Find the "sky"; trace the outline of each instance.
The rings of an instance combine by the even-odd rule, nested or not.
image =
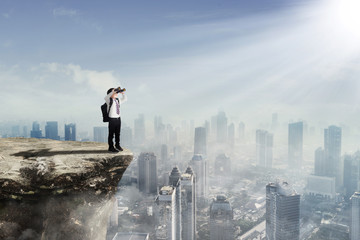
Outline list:
[[[123,86],[127,89],[128,101],[121,107],[123,120],[131,126],[134,119],[142,112],[150,120],[156,115],[162,115],[165,122],[176,122],[182,119],[194,119],[199,123],[217,113],[220,109],[226,112],[231,121],[259,122],[270,121],[272,112],[277,112],[284,121],[305,119],[316,122],[325,121],[331,124],[343,123],[356,125],[360,116],[359,100],[360,52],[360,4],[355,0],[254,0],[144,1],[32,1],[0,0],[0,122],[26,120],[75,122],[84,129],[103,125],[100,110],[106,91],[111,87]]]

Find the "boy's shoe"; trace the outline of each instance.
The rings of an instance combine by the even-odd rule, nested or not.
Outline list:
[[[123,148],[119,145],[115,145],[115,148],[120,151],[123,151]]]
[[[108,151],[113,152],[120,152],[118,150],[113,147],[109,147]]]

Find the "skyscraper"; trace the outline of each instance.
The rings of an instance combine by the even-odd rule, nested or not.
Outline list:
[[[141,144],[145,143],[145,119],[143,114],[139,114],[139,116],[138,118],[134,120],[134,142],[137,144]]]
[[[194,146],[194,154],[201,154],[205,156],[206,156],[207,139],[206,130],[204,127],[199,127],[195,128]]]
[[[327,169],[326,162],[325,151],[320,147],[315,150],[315,159],[314,174],[317,176],[327,176],[326,171],[327,173],[326,167]]]
[[[256,132],[256,155],[257,163],[259,166],[272,168],[273,152],[273,134],[266,132],[268,131],[258,129]]]
[[[60,140],[60,138],[58,134],[58,122],[56,121],[49,121],[46,123],[45,130],[45,138],[56,140]]]
[[[343,179],[345,191],[345,200],[349,200],[352,195],[356,192],[360,190],[359,188],[360,178],[360,159],[359,152],[356,152],[358,153],[352,156],[347,154],[344,158],[344,179]]]
[[[233,219],[233,211],[229,202],[224,195],[218,195],[213,201],[210,206],[210,240],[234,240]]]
[[[290,187],[287,182],[280,183],[269,183],[266,187],[266,240],[299,240],[300,228],[300,195],[295,192],[295,190]]]
[[[158,226],[155,233],[156,239],[161,240],[176,240],[176,210],[177,206],[176,205],[176,189],[172,186],[163,186],[160,190],[158,195],[156,199],[157,206],[158,222]]]
[[[148,152],[142,152],[138,158],[138,186],[140,191],[145,193],[156,194],[157,192],[157,168],[156,157],[154,153]]]
[[[342,185],[342,177],[341,154],[341,140],[342,132],[340,127],[333,126],[329,126],[329,128],[328,129],[324,129],[324,148],[326,159],[327,171],[326,175],[330,177],[335,177],[336,179],[336,186],[338,187]]]
[[[108,142],[108,128],[106,127],[94,127],[93,130],[94,141],[97,142]]]
[[[181,187],[182,187],[180,183],[181,174],[177,166],[175,166],[172,170],[170,175],[169,176],[169,185],[174,187],[175,188],[176,202],[176,239],[181,239],[181,229],[182,225],[181,212],[182,211],[181,206]]]
[[[288,126],[288,159],[289,167],[292,168],[301,168],[303,156],[303,122],[297,122],[295,123],[290,123]]]
[[[351,219],[350,238],[352,240],[359,240],[360,238],[360,192],[356,192],[352,195],[351,199],[351,203],[352,207],[351,212]]]
[[[190,162],[190,164],[195,174],[196,190],[196,197],[198,202],[202,202],[205,198],[207,193],[207,177],[206,164],[206,160],[199,154],[195,154]]]
[[[65,128],[64,126],[65,132],[65,141],[76,141],[76,124],[72,124],[74,123],[70,124],[65,124]]]
[[[186,172],[181,175],[180,183],[181,187],[181,199],[182,229],[182,240],[196,240],[196,207],[195,184],[195,180],[191,166],[186,169]]]
[[[228,134],[227,132],[228,130],[227,119],[225,113],[226,112],[220,111],[217,116],[216,123],[217,121],[217,142],[220,143],[226,143]]]
[[[40,128],[40,126],[38,122],[34,121],[32,125],[32,129],[30,134],[31,138],[42,138],[42,132]]]

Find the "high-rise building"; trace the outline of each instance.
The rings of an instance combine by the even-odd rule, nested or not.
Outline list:
[[[138,118],[134,120],[134,142],[137,144],[141,144],[145,143],[145,123],[145,119],[143,114],[140,114]]]
[[[216,157],[214,167],[214,174],[218,176],[231,178],[231,160],[229,156],[228,157],[225,153],[221,153],[223,154],[220,154]]]
[[[320,147],[315,150],[315,159],[314,174],[317,176],[327,176],[326,171],[327,165],[326,167],[326,162],[325,151]]]
[[[217,142],[220,143],[226,143],[227,141],[227,137],[228,135],[227,130],[228,132],[227,118],[224,111],[220,111],[217,116],[217,121],[216,119],[217,125]]]
[[[300,195],[295,192],[285,181],[281,183],[269,183],[266,187],[266,240],[299,240],[300,230]]]
[[[322,198],[324,200],[330,201],[334,202],[336,196],[335,185],[335,179],[336,178],[323,176],[309,175],[307,179],[307,181],[306,192],[308,197],[316,199]]]
[[[108,128],[106,127],[94,127],[93,130],[94,141],[97,142],[108,142]]]
[[[157,166],[156,157],[154,153],[148,152],[144,152],[142,153],[141,153],[137,160],[138,162],[138,186],[140,191],[145,193],[156,194],[157,192]]]
[[[230,123],[232,124],[229,124],[228,129],[228,142],[232,148],[233,146],[234,148],[235,140],[235,127],[234,123]]]
[[[169,176],[169,185],[174,187],[175,188],[176,206],[176,239],[181,239],[182,233],[181,235],[182,228],[181,230],[182,225],[182,221],[181,216],[182,218],[181,211],[182,211],[181,206],[181,191],[182,191],[180,182],[181,174],[177,166],[175,166],[172,170]]]
[[[177,227],[176,220],[176,207],[177,209],[176,202],[177,204],[176,197],[176,191],[175,187],[171,186],[163,186],[160,190],[158,195],[156,199],[157,207],[157,211],[158,226],[155,233],[157,240],[176,240],[176,225]]]
[[[240,122],[238,128],[238,132],[239,138],[242,142],[245,138],[245,124],[242,122]]]
[[[30,133],[31,138],[42,138],[42,132],[40,128],[40,126],[38,122],[34,121],[32,125],[32,129]]]
[[[196,207],[195,184],[195,180],[192,168],[188,166],[185,173],[181,174],[180,182],[181,188],[181,212],[182,228],[181,226],[182,232],[182,240],[196,240]]]
[[[327,172],[326,175],[330,177],[335,177],[336,179],[336,186],[338,187],[342,185],[342,176],[341,153],[341,140],[342,132],[340,127],[333,126],[329,126],[329,128],[328,129],[324,129],[324,148],[326,159]]]
[[[205,159],[199,154],[195,154],[190,162],[191,166],[195,175],[196,189],[196,197],[198,202],[202,202],[205,198],[207,194],[207,170],[206,172],[207,167],[206,164],[207,164]]]
[[[76,141],[76,124],[72,124],[74,123],[70,124],[65,124],[65,128],[64,126],[65,132],[65,141]]]
[[[213,201],[210,206],[210,240],[234,240],[233,219],[233,211],[229,202],[224,195],[218,195]]]
[[[259,166],[271,168],[272,167],[273,153],[273,134],[266,132],[268,131],[258,129],[256,132],[256,155],[257,163]]]
[[[345,193],[345,199],[349,201],[350,198],[354,193],[355,192],[359,191],[360,183],[360,159],[359,152],[356,153],[356,154],[352,156],[347,154],[344,158],[344,180],[343,178]]]
[[[207,152],[206,150],[207,146],[207,140],[206,129],[203,127],[198,127],[196,128],[195,129],[194,146],[194,154],[201,154],[205,156],[206,156]]]
[[[292,168],[301,168],[303,157],[303,122],[297,122],[295,123],[290,123],[288,126],[288,159],[289,167]]]
[[[350,238],[352,240],[359,240],[360,238],[360,192],[356,192],[352,195],[351,200],[351,207],[352,205],[351,214],[351,219]]]
[[[58,122],[56,121],[49,121],[46,123],[45,130],[45,138],[56,140],[60,140],[60,138],[58,134]]]
[[[121,147],[122,146],[129,148],[132,146],[133,139],[132,130],[130,127],[126,126],[121,129],[120,140]]]

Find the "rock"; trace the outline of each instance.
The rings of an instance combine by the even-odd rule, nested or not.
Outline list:
[[[43,240],[82,239],[105,239],[107,222],[110,215],[117,186],[123,174],[134,157],[129,150],[114,154],[107,151],[107,143],[59,141],[44,139],[12,138],[0,139],[0,239],[39,239]]]

